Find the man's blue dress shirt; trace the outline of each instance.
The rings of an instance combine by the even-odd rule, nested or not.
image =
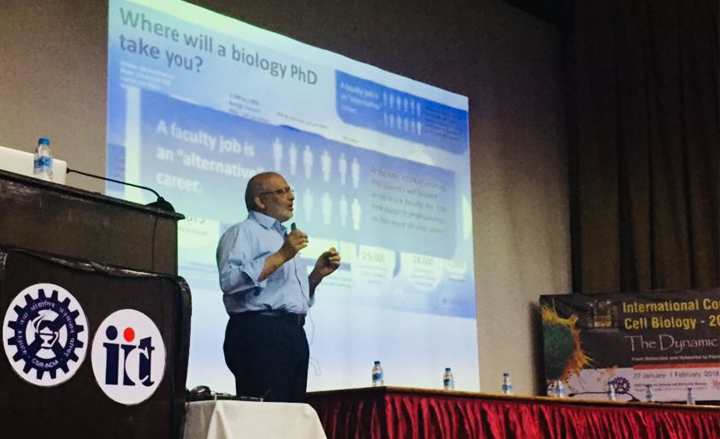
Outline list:
[[[262,282],[257,281],[263,270],[266,258],[280,249],[283,245],[287,230],[276,219],[251,210],[246,220],[234,225],[224,233],[219,242],[216,256],[219,274],[220,286],[224,294],[223,299],[227,313],[232,314],[251,311],[273,310],[306,315],[315,298],[309,296],[309,282],[307,268],[299,254],[284,264]]]

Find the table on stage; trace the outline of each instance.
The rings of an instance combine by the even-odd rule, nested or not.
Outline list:
[[[388,387],[309,392],[308,401],[318,413],[328,439],[377,439],[486,438],[617,439],[663,439],[720,439],[720,408],[709,406],[691,406],[668,404],[629,403],[604,401],[512,396],[464,392]]]
[[[194,401],[187,404],[184,439],[285,439],[289,438],[306,439],[327,439],[316,413],[308,404],[258,402],[223,400]]]

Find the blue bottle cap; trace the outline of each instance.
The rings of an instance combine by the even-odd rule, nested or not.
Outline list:
[[[379,365],[380,363],[381,362],[377,360],[375,361],[374,362],[375,365]]]
[[[451,371],[451,368],[450,367],[446,367],[445,370],[447,372]]]
[[[43,137],[41,137],[38,142],[39,144],[43,144],[48,145],[50,144],[50,142],[49,138]]]

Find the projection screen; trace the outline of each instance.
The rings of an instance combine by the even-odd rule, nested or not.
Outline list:
[[[311,266],[319,254],[330,246],[338,247],[343,261],[340,269],[319,286],[306,326],[311,356],[308,390],[368,387],[373,360],[382,360],[386,385],[433,388],[441,387],[444,367],[453,367],[457,390],[479,390],[473,262],[467,98],[252,26],[184,2],[165,0],[110,0],[109,7],[108,113],[107,176],[154,188],[188,218],[179,224],[179,274],[188,280],[194,297],[188,388],[203,383],[217,391],[234,392],[234,381],[223,360],[222,345],[227,317],[218,283],[214,252],[220,235],[231,225],[248,217],[243,198],[247,179],[261,171],[276,171],[284,175],[296,192],[294,223],[309,236],[310,244],[302,253]],[[110,183],[106,188],[108,195],[143,203],[154,201],[152,194]]]

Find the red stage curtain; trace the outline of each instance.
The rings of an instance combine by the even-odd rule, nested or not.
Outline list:
[[[317,411],[329,439],[407,439],[447,438],[452,439],[475,438],[518,438],[585,439],[589,438],[636,439],[706,439],[720,438],[720,410],[709,408],[686,408],[681,406],[608,403],[581,403],[568,400],[558,401],[546,398],[503,397],[456,392],[451,393],[395,388],[380,388],[310,393],[308,401]]]

